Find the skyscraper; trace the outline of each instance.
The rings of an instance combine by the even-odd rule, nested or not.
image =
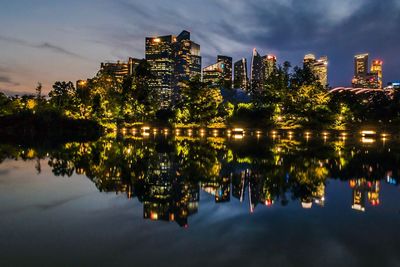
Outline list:
[[[201,66],[200,45],[190,40],[190,33],[187,31],[182,31],[177,37],[174,44],[175,60],[174,83],[175,94],[179,94],[180,86],[180,82],[187,81],[197,76],[200,78],[201,74]]]
[[[223,83],[223,87],[227,89],[231,89],[232,87],[232,58],[227,56],[219,55],[217,57],[217,62],[221,62],[224,64],[223,69],[223,77],[224,81]]]
[[[217,88],[221,88],[223,86],[224,80],[225,66],[224,62],[221,61],[203,68],[203,82],[208,84],[209,86]]]
[[[247,71],[247,60],[244,58],[242,58],[242,59],[234,63],[234,88],[237,89],[239,88],[243,90],[248,90],[249,88],[248,76]]]
[[[361,77],[365,78],[367,76],[368,70],[368,59],[369,55],[370,54],[367,53],[363,54],[355,55],[354,60],[354,76],[357,77]]]
[[[150,66],[153,77],[149,82],[149,87],[156,89],[159,95],[161,106],[163,108],[169,107],[172,101],[173,80],[173,76],[175,67],[175,57],[173,43],[176,42],[176,37],[171,35],[167,35],[168,36],[148,37],[146,38],[145,55],[146,59]]]
[[[254,47],[253,52],[251,66],[251,74],[250,89],[252,93],[254,93],[259,90],[263,88],[264,84],[264,66],[262,58],[255,48]]]
[[[180,82],[187,80],[201,73],[201,67],[200,46],[190,40],[190,33],[187,31],[182,31],[182,33],[176,37],[172,35],[153,37],[146,37],[146,59],[150,65],[150,68],[154,78],[150,82],[149,86],[154,88],[158,91],[162,108],[166,108],[170,107],[175,99],[179,97]]]
[[[383,88],[383,78],[382,71],[383,61],[379,60],[373,60],[372,62],[371,69],[371,73],[376,75],[377,76],[379,88]]]
[[[303,63],[303,67],[305,68],[309,68],[314,75],[322,86],[327,87],[328,85],[328,60],[327,56],[323,56],[318,59],[316,59],[315,55],[311,54],[307,54],[304,58]]]
[[[373,88],[375,89],[382,88],[382,61],[374,60],[369,73],[368,70],[369,62],[368,60],[369,54],[362,54],[354,56],[354,76],[352,80],[352,86],[355,88]]]
[[[264,81],[268,81],[267,80],[276,68],[276,66],[277,58],[273,55],[265,55],[264,57],[263,55],[264,73]]]

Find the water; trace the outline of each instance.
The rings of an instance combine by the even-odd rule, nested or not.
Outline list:
[[[283,134],[221,137],[222,133],[190,133],[177,136],[158,134],[103,138],[95,142],[40,146],[0,145],[0,266],[105,266],[122,265],[147,266],[400,266],[399,244],[400,203],[399,180],[400,147],[397,138],[376,135],[362,139],[357,135],[345,137],[312,133],[308,135]]]

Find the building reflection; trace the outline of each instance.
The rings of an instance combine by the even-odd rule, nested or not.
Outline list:
[[[278,205],[285,206],[291,203],[307,209],[329,205],[326,199],[328,179],[339,179],[347,181],[352,191],[352,209],[365,212],[368,206],[380,206],[381,183],[385,182],[392,186],[397,186],[400,162],[399,151],[382,148],[351,144],[344,145],[334,140],[328,141],[320,140],[296,141],[293,137],[272,139],[264,138],[245,138],[241,141],[219,138],[189,138],[160,135],[156,137],[121,139],[110,139],[104,138],[92,143],[71,143],[51,151],[23,147],[12,149],[0,146],[0,162],[6,158],[37,160],[46,159],[54,174],[58,176],[84,175],[93,181],[99,191],[123,194],[130,199],[137,199],[143,206],[143,219],[157,221],[176,222],[179,226],[188,227],[190,217],[198,212],[201,192],[211,196],[217,204],[235,201],[247,206],[250,213]]]
[[[366,205],[367,199],[370,206],[378,206],[380,203],[379,197],[380,191],[380,181],[378,180],[372,181],[368,181],[363,178],[359,179],[354,179],[350,180],[350,186],[353,191],[353,196],[352,209],[364,212],[366,209]]]

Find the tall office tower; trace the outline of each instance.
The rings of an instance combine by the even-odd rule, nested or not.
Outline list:
[[[303,63],[303,68],[309,67],[308,68],[312,69],[312,67],[316,60],[316,58],[314,54],[307,54],[304,56]]]
[[[175,94],[179,96],[179,91],[181,87],[181,82],[188,81],[196,76],[201,77],[201,66],[200,45],[190,40],[190,32],[186,31],[182,31],[177,37],[174,44],[175,60],[174,83]]]
[[[244,58],[242,58],[242,59],[234,63],[234,88],[237,89],[239,88],[243,90],[248,90],[249,88],[248,76],[247,71],[247,60]]]
[[[371,74],[375,74],[377,78],[378,82],[378,85],[380,89],[383,88],[383,78],[382,71],[383,61],[379,60],[374,60],[372,61],[371,70]]]
[[[232,87],[232,58],[227,56],[219,55],[217,57],[217,62],[221,62],[224,64],[223,69],[223,79],[224,77],[223,87],[227,89],[231,89]]]
[[[250,85],[250,89],[251,93],[255,93],[257,91],[262,89],[264,85],[264,66],[262,58],[255,48],[254,47],[253,52],[251,66],[251,75],[250,73],[251,78]]]
[[[309,68],[314,75],[322,86],[327,87],[328,85],[328,60],[327,56],[323,56],[318,59],[316,59],[315,55],[311,54],[307,54],[304,58],[303,63],[303,67],[305,68]]]
[[[370,54],[367,53],[363,54],[355,55],[354,60],[354,76],[357,77],[361,77],[365,78],[367,76],[368,70],[368,59],[369,55]]]
[[[357,55],[354,56],[354,75],[352,81],[352,86],[355,88],[367,88],[369,87],[368,78],[368,58],[369,56],[366,52],[365,54],[361,54]]]
[[[327,87],[328,85],[328,58],[327,56],[323,56],[316,60],[315,64],[314,62],[313,70],[314,74],[318,79],[318,80],[322,86]]]
[[[276,66],[277,58],[273,55],[266,55],[263,57],[264,71],[264,81],[268,81],[267,80],[273,72],[275,69],[276,71]]]
[[[211,65],[204,68],[203,69],[203,82],[207,84],[211,87],[220,88],[223,86],[224,82],[225,65],[222,61]]]
[[[201,67],[200,46],[190,40],[190,33],[186,31],[182,31],[182,33],[176,37],[172,35],[153,37],[147,37],[145,51],[146,55],[146,59],[150,65],[151,71],[154,77],[148,84],[159,92],[161,103],[161,108],[166,108],[170,107],[175,99],[179,97],[180,83],[193,77],[201,74]]]
[[[151,37],[146,37],[145,42],[145,57],[150,66],[153,77],[149,82],[149,86],[157,91],[159,95],[161,106],[161,108],[166,108],[170,106],[172,102],[173,88],[173,78],[175,67],[175,56],[173,44],[175,43],[177,37],[170,35],[165,36]]]
[[[372,88],[377,89],[382,88],[382,61],[374,60],[369,73],[368,70],[368,60],[369,54],[362,54],[354,56],[354,76],[352,80],[352,86],[355,88]]]

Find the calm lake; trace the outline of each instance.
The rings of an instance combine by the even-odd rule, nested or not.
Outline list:
[[[0,144],[0,266],[279,266],[400,266],[400,139],[396,136],[372,132],[348,134],[331,133],[253,132],[252,134],[190,131],[157,131],[139,131],[113,137],[103,137],[96,142],[33,146]]]

